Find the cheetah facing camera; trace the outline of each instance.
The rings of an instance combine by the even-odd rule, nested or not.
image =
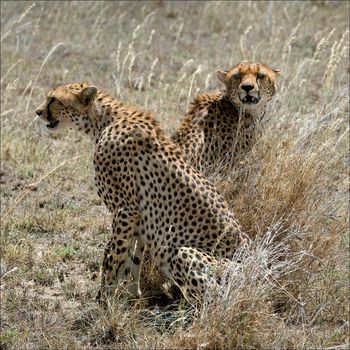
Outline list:
[[[264,116],[266,105],[276,93],[276,80],[280,73],[279,69],[275,70],[264,64],[244,61],[227,71],[217,70],[217,77],[226,87],[220,91],[216,91],[196,96],[181,126],[171,139],[183,149],[188,161],[203,173],[220,172],[222,166],[233,164],[254,146],[260,134],[260,122]]]
[[[96,144],[94,157],[95,177],[98,194],[107,206],[113,217],[112,236],[105,249],[102,269],[100,298],[113,294],[117,284],[132,276],[133,281],[128,285],[129,291],[135,296],[141,294],[139,286],[140,270],[144,245],[148,247],[152,258],[163,273],[174,281],[181,289],[186,298],[193,300],[197,298],[214,283],[210,273],[226,265],[238,246],[249,240],[241,230],[227,204],[212,184],[183,159],[182,151],[166,137],[151,113],[137,110],[100,91],[95,87],[86,83],[75,83],[58,87],[49,92],[44,103],[40,105],[36,112],[49,130],[54,131],[66,126],[75,128],[90,135]]]

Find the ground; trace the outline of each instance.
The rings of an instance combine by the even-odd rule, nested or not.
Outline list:
[[[348,343],[349,326],[348,311],[348,156],[348,83],[349,79],[348,34],[348,2],[134,2],[3,2],[1,7],[1,349],[156,348],[286,348],[311,349],[328,348]],[[87,138],[73,131],[62,131],[55,135],[48,135],[39,123],[33,122],[35,110],[49,88],[62,83],[87,80],[126,101],[153,110],[169,135],[176,129],[195,94],[218,88],[215,71],[238,63],[244,59],[260,61],[282,70],[278,93],[268,108],[269,119],[264,122],[264,136],[244,163],[235,165],[230,178],[211,178],[228,200],[246,232],[255,238],[255,249],[247,254],[241,269],[230,271],[231,287],[226,297],[206,308],[196,309],[181,301],[166,307],[148,306],[145,299],[128,305],[120,299],[106,310],[99,307],[94,300],[99,284],[98,272],[109,231],[110,218],[104,205],[99,201],[93,185],[93,147]],[[142,282],[147,296],[161,284],[161,277],[148,265],[148,278]]]

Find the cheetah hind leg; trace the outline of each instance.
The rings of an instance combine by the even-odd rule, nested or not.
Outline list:
[[[222,274],[229,261],[228,259],[217,259],[209,254],[190,247],[180,247],[171,260],[171,273],[175,282],[179,287],[187,300],[191,303],[197,303],[208,292],[216,290],[219,286]]]

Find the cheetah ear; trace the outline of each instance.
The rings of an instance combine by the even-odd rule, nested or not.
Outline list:
[[[217,72],[217,77],[219,80],[221,82],[225,84],[227,80],[227,71],[219,70]]]
[[[97,92],[97,88],[94,86],[90,86],[85,88],[79,93],[79,98],[81,102],[85,105],[87,105],[91,104],[94,100],[96,96]]]
[[[272,69],[276,76],[279,77],[282,73],[283,72],[279,69]]]

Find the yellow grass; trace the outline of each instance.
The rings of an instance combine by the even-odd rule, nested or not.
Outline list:
[[[110,349],[120,348],[315,349],[345,347],[349,342],[348,226],[349,164],[349,56],[349,6],[347,2],[322,1],[312,2],[77,2],[28,2],[2,1],[1,6],[1,298],[1,326],[0,343],[2,349]],[[263,136],[251,153],[220,177],[215,172],[208,175],[226,197],[244,229],[255,240],[249,250],[236,252],[241,264],[228,267],[222,295],[205,295],[201,308],[196,309],[174,295],[172,301],[161,294],[163,279],[149,262],[144,268],[143,281],[144,300],[130,301],[118,298],[104,310],[95,301],[99,283],[99,268],[110,228],[110,216],[98,198],[93,185],[92,146],[84,136],[68,130],[50,136],[34,118],[35,109],[53,85],[86,80],[128,102],[153,110],[169,135],[178,127],[189,103],[195,94],[219,87],[215,77],[216,69],[226,69],[244,59],[261,61],[282,70],[278,94],[270,105],[265,119]]]

